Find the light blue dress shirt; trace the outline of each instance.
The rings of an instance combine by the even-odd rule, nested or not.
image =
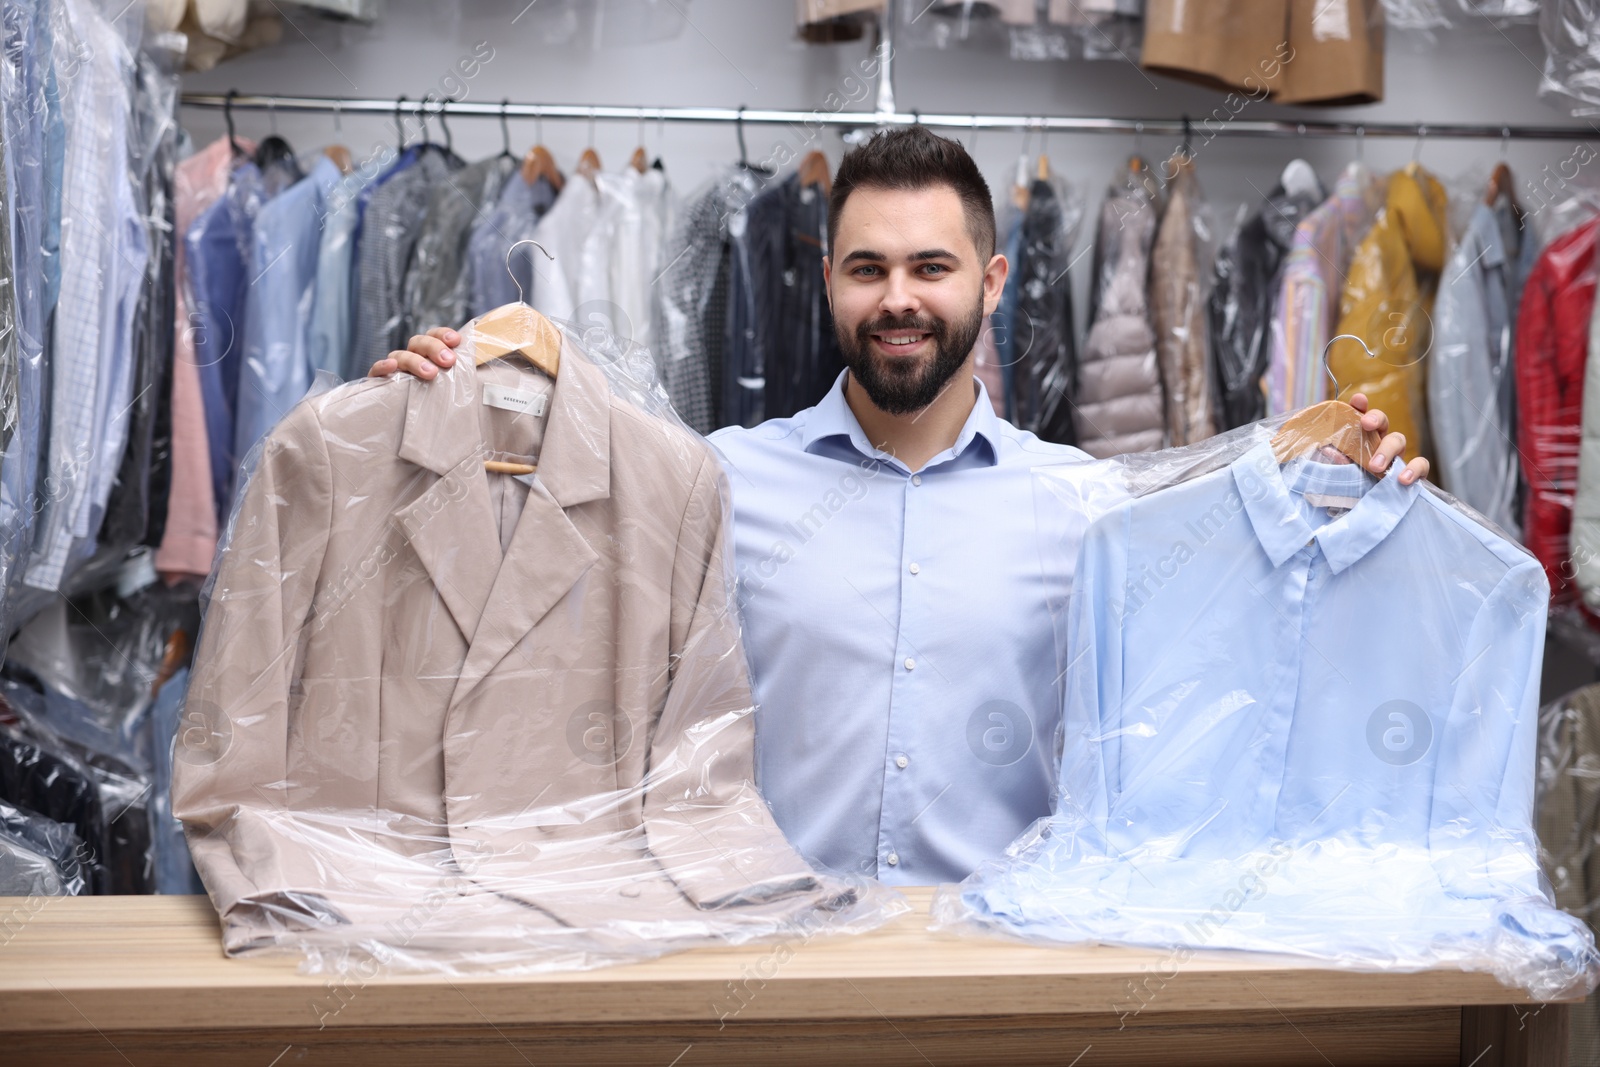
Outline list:
[[[1297,460],[1280,469],[1262,429],[1261,440],[1228,467],[1116,507],[1091,525],[1082,540],[1072,600],[1060,796],[1055,816],[962,886],[961,903],[977,920],[1040,938],[1299,952],[1348,963],[1423,967],[1444,962],[1478,965],[1545,993],[1594,966],[1593,940],[1581,922],[1555,910],[1541,887],[1533,825],[1537,700],[1549,588],[1533,557],[1422,485],[1400,486],[1398,462],[1377,482],[1357,467]],[[1374,618],[1408,636],[1403,656],[1374,635]]]
[[[1043,442],[997,418],[980,382],[974,382],[977,401],[955,444],[916,473],[872,446],[845,402],[843,373],[822,402],[791,417],[712,434],[731,482],[739,601],[757,701],[757,780],[781,827],[801,853],[830,868],[875,876],[890,884],[928,884],[962,878],[1050,810],[1061,697],[1055,674],[1058,648],[1049,604],[1070,590],[1072,558],[1041,558],[1040,545],[1071,535],[1073,512],[1051,508],[1036,517],[1032,467],[1088,462],[1080,450]]]
[[[326,156],[319,158],[307,176],[261,206],[251,235],[250,284],[246,294],[243,350],[235,424],[235,456],[241,459],[309,389],[314,372],[310,336],[322,225],[328,211],[331,195],[342,181],[338,167]]]
[[[374,177],[364,165],[345,177],[327,196],[327,209],[319,244],[309,341],[311,362],[314,370],[326,371],[342,378],[347,376],[347,366],[352,334],[351,308],[353,301],[352,275],[356,225],[359,219],[358,198]]]

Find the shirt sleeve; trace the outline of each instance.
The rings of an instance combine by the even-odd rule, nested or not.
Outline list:
[[[1103,837],[1107,830],[1115,795],[1120,789],[1120,754],[1119,723],[1124,697],[1122,627],[1127,614],[1126,578],[1128,533],[1132,512],[1126,505],[1089,526],[1079,551],[1068,615],[1060,789],[1057,812],[1069,822],[1086,824]]]

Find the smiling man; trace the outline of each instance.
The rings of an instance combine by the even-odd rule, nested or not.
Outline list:
[[[972,349],[1004,286],[1009,265],[996,251],[991,191],[962,146],[917,126],[880,133],[845,157],[832,186],[826,284],[847,369],[820,403],[789,418],[713,433],[731,481],[741,616],[756,692],[759,783],[778,821],[801,852],[824,864],[905,885],[959,880],[1050,810],[1061,700],[1056,627],[1049,608],[1070,593],[1073,544],[1083,516],[1035,507],[1032,468],[1089,460],[1078,449],[1046,443],[997,417],[972,369]],[[373,375],[405,370],[427,379],[454,361],[455,331],[436,328],[372,368]],[[1401,435],[1389,434],[1371,464],[1379,471],[1405,448]],[[1408,484],[1427,473],[1427,461],[1415,459],[1400,476]],[[1375,410],[1362,416],[1367,429],[1387,430],[1387,418]]]

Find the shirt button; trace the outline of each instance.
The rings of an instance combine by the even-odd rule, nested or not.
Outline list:
[[[904,668],[909,671],[914,669],[916,664],[915,659],[908,656],[904,661]]]
[[[911,481],[913,486],[919,486],[923,483],[920,475],[913,475]]]
[[[907,756],[901,754],[896,757],[894,762],[897,767],[904,770],[908,765],[909,761]]]
[[[897,866],[899,861],[897,853],[891,851],[886,858],[887,864],[892,867]]]
[[[918,564],[913,562],[909,567],[909,571],[912,575],[916,575],[920,573],[920,568]]]

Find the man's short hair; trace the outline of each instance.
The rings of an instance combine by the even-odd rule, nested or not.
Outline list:
[[[882,130],[844,156],[832,185],[829,207],[828,234],[830,255],[835,243],[839,219],[846,201],[856,188],[919,190],[941,184],[953,189],[963,205],[968,231],[983,265],[995,254],[996,226],[991,192],[977,165],[959,142],[937,135],[923,125]]]

